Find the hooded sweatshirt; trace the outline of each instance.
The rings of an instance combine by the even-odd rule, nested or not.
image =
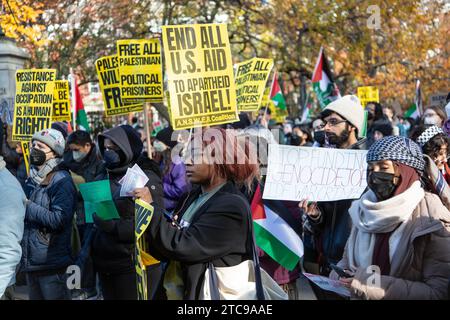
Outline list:
[[[120,219],[113,220],[115,224],[114,231],[107,233],[98,228],[93,240],[92,253],[95,266],[99,272],[116,274],[124,273],[135,272],[134,267],[133,257],[135,245],[134,228],[134,202],[132,197],[120,197],[120,185],[118,181],[126,174],[127,169],[137,163],[149,178],[147,185],[155,202],[163,206],[163,191],[160,172],[156,163],[149,159],[141,155],[143,146],[139,136],[131,126],[123,125],[111,129],[98,136],[98,143],[100,152],[103,156],[105,151],[104,142],[106,138],[109,139],[120,148],[125,156],[122,160],[119,167],[112,169],[107,169],[107,175],[110,181],[111,191],[112,197],[120,217]]]

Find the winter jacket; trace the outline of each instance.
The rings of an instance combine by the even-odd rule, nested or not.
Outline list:
[[[179,262],[181,266],[182,278],[184,285],[184,299],[198,299],[208,262],[212,262],[216,267],[233,266],[252,258],[251,237],[250,208],[248,202],[232,182],[228,182],[220,189],[196,211],[188,228],[177,229],[163,216],[163,208],[154,204],[154,214],[151,222],[146,232],[150,254],[160,260],[173,260]],[[197,187],[184,199],[174,211],[181,217],[189,206],[201,195],[201,188]]]
[[[17,178],[23,189],[25,186],[25,182],[27,178],[27,172],[25,163],[23,155],[18,153],[8,145],[7,141],[5,136],[1,143],[0,148],[0,154],[3,158],[6,163],[6,168]]]
[[[138,141],[132,141],[133,137],[129,136],[121,127],[116,127],[98,136],[100,153],[104,154],[104,139],[107,138],[112,140],[126,155],[126,161],[122,167],[110,170],[107,170],[107,177],[110,181],[112,198],[119,214],[120,218],[113,220],[114,227],[112,232],[106,232],[98,228],[92,240],[92,255],[95,268],[101,273],[116,274],[135,272],[135,267],[133,259],[135,246],[134,222],[135,212],[135,203],[132,197],[120,197],[120,187],[119,180],[126,174],[126,170],[136,164],[142,169],[149,179],[147,186],[151,193],[153,198],[158,205],[163,206],[163,194],[162,183],[159,169],[157,164],[146,157],[140,155],[142,148],[142,142],[139,149],[134,146],[139,144]]]
[[[307,222],[310,227],[304,228],[311,232],[305,232],[304,238],[305,252],[305,259],[312,260],[319,264],[321,274],[326,275],[330,274],[329,263],[336,264],[342,257],[346,242],[350,234],[352,224],[348,211],[353,199],[323,202],[318,202],[318,207],[321,213],[318,219],[308,217]],[[349,148],[353,149],[366,150],[367,139],[362,139]]]
[[[25,219],[25,227],[22,245],[23,252],[22,263],[25,272],[59,270],[65,268],[73,262],[71,243],[71,238],[73,218],[76,204],[76,190],[71,177],[67,171],[59,168],[55,168],[40,185],[36,185],[30,178],[27,180],[25,193],[29,200],[27,203]]]
[[[169,170],[163,177],[164,199],[164,204],[167,211],[173,211],[177,204],[179,200],[183,195],[189,191],[190,185],[186,178],[186,168],[184,164],[178,156],[173,161]]]
[[[25,195],[19,183],[5,167],[5,163],[0,155],[0,298],[4,293],[5,289],[14,282],[14,276],[16,271],[16,267],[19,263],[22,255],[22,249],[20,244],[23,235],[25,212]]]
[[[443,205],[437,195],[426,192],[424,198],[418,205],[409,219],[400,239],[399,244],[391,262],[391,270],[389,275],[381,275],[379,287],[371,285],[373,278],[373,273],[366,273],[366,270],[358,269],[351,284],[354,297],[366,299],[401,299],[408,300],[419,299],[424,300],[448,298],[448,282],[450,278],[450,213]],[[337,265],[345,269],[349,266],[346,250],[342,259]],[[330,277],[338,278],[334,271]]]

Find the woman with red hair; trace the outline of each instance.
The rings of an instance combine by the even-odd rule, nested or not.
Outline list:
[[[186,169],[188,179],[195,186],[191,192],[181,200],[174,212],[180,222],[175,225],[168,219],[163,209],[154,203],[147,188],[137,189],[134,196],[151,204],[154,208],[153,218],[146,232],[150,254],[162,261],[169,261],[164,284],[168,298],[199,299],[206,269],[210,261],[216,267],[234,266],[246,260],[252,259],[251,216],[249,204],[245,197],[239,192],[239,187],[245,184],[249,185],[258,175],[258,164],[250,159],[250,143],[242,143],[233,130],[210,128],[195,134],[189,146]],[[173,283],[177,283],[177,292],[182,294],[175,297],[171,291],[167,290]]]

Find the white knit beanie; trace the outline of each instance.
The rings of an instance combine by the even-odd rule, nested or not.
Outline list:
[[[63,155],[65,147],[65,141],[63,136],[62,133],[57,130],[49,128],[35,133],[32,137],[32,141],[36,140],[44,143],[54,151],[57,155],[61,157]]]
[[[353,95],[346,95],[330,103],[326,107],[322,112],[330,111],[334,112],[338,114],[346,120],[352,125],[358,129],[358,136],[362,137],[364,122],[364,109],[361,104],[357,96]]]

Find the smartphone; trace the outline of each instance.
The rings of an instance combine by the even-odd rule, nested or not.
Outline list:
[[[346,278],[350,278],[354,276],[350,274],[345,271],[345,270],[338,266],[330,263],[330,267],[340,276],[338,277]]]
[[[167,218],[174,224],[177,229],[181,229],[181,225],[176,221],[173,218],[171,214],[170,214],[166,211],[164,211],[164,214],[166,217]]]

